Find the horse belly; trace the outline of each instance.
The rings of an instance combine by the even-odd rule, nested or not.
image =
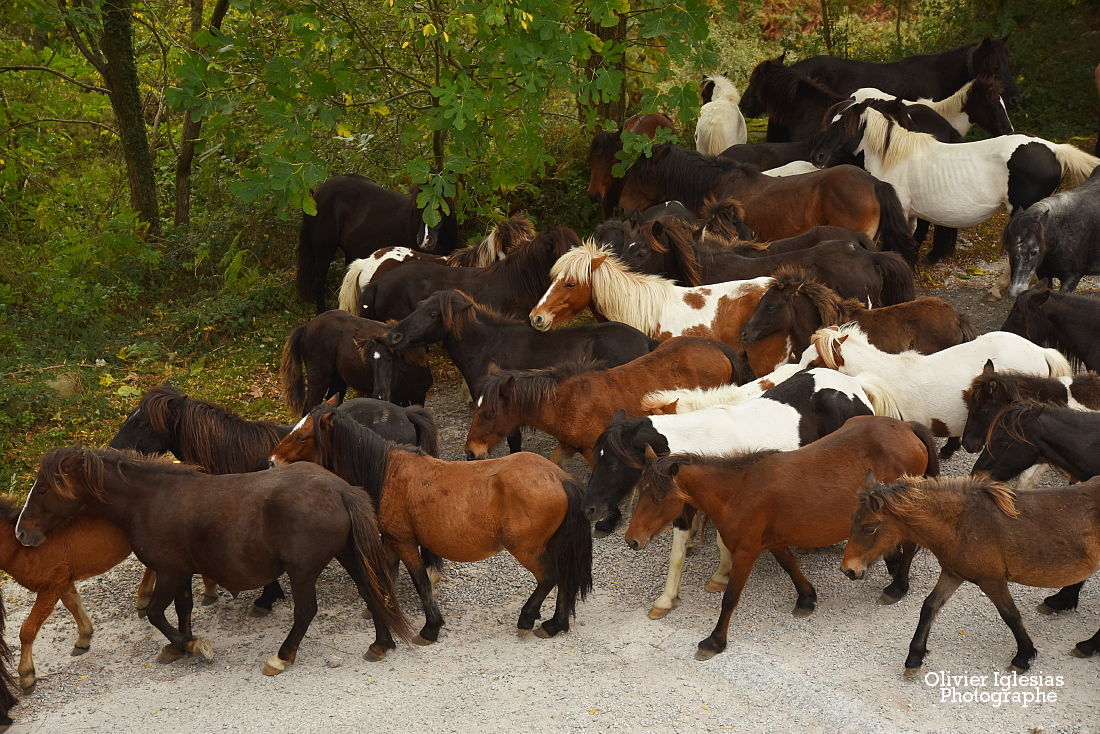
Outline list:
[[[910,216],[917,216],[937,225],[959,228],[970,227],[979,224],[1000,211],[1006,208],[1008,191],[1007,170],[992,170],[979,166],[966,166],[967,159],[961,159],[957,167],[942,165],[924,167],[924,162],[914,163],[905,179],[904,185],[908,193]]]

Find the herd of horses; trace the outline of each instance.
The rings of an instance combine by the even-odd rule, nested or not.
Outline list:
[[[358,176],[334,176],[316,191],[317,214],[304,216],[298,255],[298,288],[319,314],[288,336],[279,375],[294,425],[252,420],[163,384],[142,395],[107,448],[61,447],[44,455],[23,508],[4,503],[0,567],[39,596],[20,632],[19,684],[34,686],[33,641],[59,598],[77,621],[76,655],[88,649],[92,628],[73,581],[105,572],[133,552],[146,567],[137,605],[167,640],[157,662],[213,655],[213,645],[192,630],[192,576],[204,577],[203,604],[215,601],[219,584],[233,592],[263,587],[252,613],[264,615],[285,595],[278,578],[287,574],[293,599],[293,628],[262,671],[275,676],[292,663],[316,609],[317,576],[335,557],[374,618],[375,636],[364,657],[379,661],[401,640],[424,645],[437,641],[443,620],[433,589],[443,559],[471,563],[506,549],[536,580],[518,615],[518,629],[534,630],[546,597],[556,588],[555,610],[535,631],[542,638],[563,633],[591,588],[593,539],[614,531],[631,491],[638,496],[624,538],[637,551],[670,523],[675,527],[667,582],[649,615],[662,618],[677,605],[686,547],[703,514],[717,527],[721,561],[707,588],[724,593],[716,628],[697,647],[700,660],[726,649],[730,619],[758,555],[771,552],[796,587],[795,615],[812,614],[817,594],[791,549],[847,542],[841,568],[854,579],[883,556],[893,577],[881,600],[892,604],[908,592],[910,563],[921,546],[940,560],[941,576],[922,608],[905,667],[921,666],[935,614],[964,580],[980,586],[1018,641],[1012,666],[1025,671],[1036,653],[1005,581],[1062,589],[1040,607],[1046,612],[1075,608],[1081,584],[1100,564],[1100,376],[1075,369],[1100,369],[1100,300],[1071,293],[1082,275],[1100,273],[1100,160],[1073,147],[1015,133],[1007,113],[1019,102],[1003,38],[883,65],[817,56],[788,66],[781,56],[755,68],[743,98],[725,76],[706,77],[694,151],[663,143],[613,177],[620,134],[599,132],[591,145],[589,195],[609,217],[588,240],[563,226],[538,231],[523,214],[498,223],[479,244],[460,249],[453,214],[428,227],[416,201]],[[918,219],[937,228],[931,261],[951,254],[955,229],[983,221],[1001,208],[1014,214],[1004,233],[1015,305],[1001,330],[979,335],[965,316],[940,298],[915,297]],[[473,409],[462,461],[442,461],[436,424],[424,405],[433,383],[428,351],[438,343],[462,375]],[[415,633],[398,603],[394,573],[405,565],[424,610],[425,624]],[[939,477],[940,460],[959,448],[980,454],[972,477]],[[348,261],[337,310],[326,311],[326,273],[337,249]],[[524,428],[545,432],[559,443],[552,459],[521,450]],[[767,142],[746,143],[743,115],[768,114]],[[675,125],[664,115],[639,115],[625,129],[647,135]],[[1058,489],[1031,487],[1048,465],[1074,482]],[[591,467],[587,487],[560,465],[576,453]],[[1073,650],[1084,657],[1100,649],[1100,631]],[[962,142],[972,123],[995,137]],[[596,323],[561,324],[588,309]],[[14,701],[2,678],[0,705]],[[1055,195],[1064,176],[1077,187]],[[487,458],[505,440],[510,454]]]

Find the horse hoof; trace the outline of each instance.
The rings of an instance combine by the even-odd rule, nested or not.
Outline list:
[[[265,663],[262,670],[262,673],[267,676],[274,676],[284,672],[287,663],[276,655],[272,655]]]
[[[715,657],[718,653],[718,651],[707,648],[699,647],[693,657],[698,661],[705,661]]]
[[[372,620],[373,618],[372,612],[370,611],[369,607],[365,607],[361,613],[362,618],[368,620]]]
[[[170,644],[166,644],[161,650],[156,659],[156,663],[161,664],[171,664],[183,657],[185,653],[177,649]]]
[[[428,646],[433,644],[434,640],[427,639],[420,635],[418,635],[412,639],[413,643],[419,646]]]
[[[1091,652],[1083,650],[1077,645],[1069,650],[1069,654],[1075,657],[1084,659],[1089,658],[1093,656],[1094,652]]]
[[[812,615],[814,611],[814,607],[809,607],[797,606],[792,610],[792,614],[794,617],[803,618],[808,617]]]
[[[723,592],[726,590],[727,584],[711,580],[707,582],[704,588],[708,592],[716,592],[714,593]]]
[[[25,693],[29,693],[34,690],[38,679],[33,671],[31,673],[20,675],[19,682],[20,682],[20,686]]]
[[[880,595],[878,602],[881,605],[894,605],[902,599],[903,595],[895,596],[884,591]]]
[[[667,608],[652,607],[648,614],[649,618],[654,620],[661,619],[667,616],[671,609]]]
[[[213,647],[210,641],[203,637],[196,637],[186,644],[187,651],[194,655],[198,656],[207,662],[211,662],[214,657],[214,652]]]
[[[206,595],[204,594],[202,598],[201,604],[204,606],[208,606],[213,604],[218,601],[218,595]]]
[[[1074,610],[1073,608],[1067,609],[1061,609],[1051,606],[1046,601],[1042,601],[1035,607],[1037,612],[1047,615],[1052,615]]]
[[[611,530],[603,530],[598,528],[593,530],[592,537],[595,539],[599,539],[607,537],[611,534]]]
[[[147,607],[137,607],[135,610],[139,619],[143,619],[147,618]]]
[[[70,653],[70,655],[74,657],[82,655],[88,652],[91,646],[86,646],[82,647],[78,645],[74,645],[74,647]]]
[[[379,662],[383,660],[386,654],[386,650],[372,644],[363,656],[364,660],[371,662]]]
[[[256,605],[252,605],[249,610],[248,616],[256,618],[260,618],[268,616],[271,614],[272,610]]]
[[[1008,666],[1007,669],[1010,672],[1025,673],[1029,670],[1029,666],[1022,667],[1013,663]]]

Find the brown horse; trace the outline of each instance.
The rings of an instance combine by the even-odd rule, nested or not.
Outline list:
[[[383,542],[405,564],[423,604],[426,620],[417,643],[426,644],[436,641],[443,619],[433,595],[425,560],[439,557],[461,562],[478,562],[505,549],[535,576],[538,585],[520,612],[518,629],[531,630],[550,589],[559,588],[554,616],[535,633],[546,638],[568,629],[578,595],[582,600],[591,588],[591,532],[580,505],[582,490],[566,472],[539,455],[521,451],[501,459],[472,463],[443,461],[391,443],[324,405],[314,411],[272,451],[273,464],[312,461],[365,488],[376,505]]]
[[[11,659],[11,651],[4,637],[6,611],[3,598],[2,590],[0,590],[0,731],[6,731],[13,722],[9,714],[11,708],[17,704],[18,700],[16,695],[15,684],[10,671]]]
[[[605,132],[596,133],[590,146],[588,158],[591,170],[587,196],[591,201],[600,203],[604,219],[610,218],[618,204],[619,194],[622,187],[622,179],[615,176],[612,170],[616,162],[616,157],[623,145],[621,132]],[[676,133],[675,123],[667,116],[661,113],[637,114],[629,118],[624,125],[624,130],[654,139],[661,128]]]
[[[925,658],[930,627],[940,609],[964,580],[976,584],[994,604],[1019,646],[1010,667],[1026,671],[1037,652],[1023,625],[1007,582],[1039,587],[1067,586],[1081,582],[1100,568],[1100,479],[1095,478],[1075,485],[1014,492],[985,476],[930,479],[904,477],[891,484],[880,485],[874,476],[866,476],[867,486],[851,519],[850,535],[840,568],[852,579],[862,578],[867,565],[903,538],[930,549],[942,567],[938,582],[924,602],[904,666],[909,669],[919,668]],[[1100,631],[1091,639],[1078,643],[1073,653],[1086,658],[1100,647]]]
[[[769,240],[795,236],[817,225],[834,225],[880,239],[883,250],[897,251],[912,265],[916,262],[918,246],[911,234],[899,200],[893,188],[855,166],[843,165],[801,175],[774,177],[760,173],[755,167],[719,157],[707,156],[670,145],[657,145],[651,158],[639,158],[626,173],[619,202],[626,213],[674,198],[698,213],[708,197],[734,197],[745,207],[746,221],[760,239]]]
[[[884,352],[898,353],[909,350],[930,354],[975,338],[978,334],[967,318],[942,299],[925,296],[906,302],[878,308],[870,308],[856,299],[845,299],[801,268],[785,268],[774,273],[775,282],[761,298],[755,310],[742,330],[742,339],[747,345],[780,333],[789,337],[795,354],[800,354],[809,346],[811,334],[823,327],[855,322],[863,329],[871,343]]]
[[[484,379],[465,445],[467,458],[482,459],[515,428],[527,426],[544,431],[560,441],[553,460],[559,463],[576,452],[581,452],[590,466],[594,463],[593,449],[597,440],[617,411],[624,410],[631,418],[643,415],[641,400],[650,390],[680,387],[712,387],[739,381],[745,370],[742,358],[727,345],[707,339],[682,337],[667,340],[651,352],[613,369],[599,369],[593,362],[580,362],[537,370],[505,370],[492,373]]]
[[[37,594],[30,612],[20,629],[19,683],[24,690],[30,690],[37,681],[32,653],[33,645],[42,626],[52,613],[59,598],[74,618],[78,632],[72,655],[82,655],[89,650],[93,627],[74,582],[102,574],[114,567],[130,555],[131,547],[124,532],[117,526],[88,509],[84,509],[37,548],[25,548],[16,541],[14,526],[21,509],[5,498],[0,498],[0,568],[22,586]]]
[[[803,575],[789,546],[824,547],[844,540],[867,469],[895,478],[906,474],[939,473],[934,440],[929,430],[921,425],[878,416],[860,416],[849,419],[840,429],[795,451],[759,451],[719,458],[690,454],[672,454],[661,458],[648,446],[646,463],[638,488],[639,500],[624,538],[637,551],[691,505],[708,515],[731,553],[731,569],[718,622],[710,636],[699,643],[696,659],[706,660],[725,650],[730,618],[758,555],[770,550],[791,577],[799,595],[793,614],[805,617],[815,609],[816,590]],[[897,537],[893,546],[903,545],[904,551],[894,582],[884,592],[884,601],[893,602],[908,590],[908,573],[915,547]]]
[[[372,613],[377,636],[365,658],[379,661],[394,644],[391,631],[403,639],[412,639],[406,620],[400,609],[369,497],[326,470],[310,465],[242,474],[208,475],[190,466],[173,464],[111,449],[67,447],[52,450],[41,459],[37,475],[15,527],[15,536],[24,546],[37,547],[86,505],[123,529],[137,557],[156,573],[156,583],[148,610],[148,620],[169,640],[157,660],[167,664],[190,652],[212,661],[214,651],[209,641],[191,634],[192,574],[202,573],[230,590],[258,588],[288,573],[294,597],[294,624],[277,654],[266,661],[263,673],[274,676],[294,662],[299,644],[316,612],[316,585],[319,575],[334,557],[345,567]],[[172,627],[165,618],[166,606],[174,601],[179,627]]]

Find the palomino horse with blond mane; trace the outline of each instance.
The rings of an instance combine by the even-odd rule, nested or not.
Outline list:
[[[941,568],[938,582],[924,602],[905,663],[905,668],[920,668],[926,654],[930,627],[939,611],[964,580],[976,584],[995,607],[1017,641],[1017,652],[1011,663],[1013,670],[1027,670],[1037,652],[1024,626],[1008,586],[1008,580],[1025,586],[1052,587],[1071,585],[1084,581],[1100,567],[1100,478],[1068,486],[1014,492],[984,476],[931,479],[904,477],[883,486],[870,473],[850,525],[850,532],[841,567],[851,579],[862,579],[869,564],[904,538],[927,548],[935,555]],[[1078,643],[1070,654],[1087,658],[1100,649],[1100,630],[1092,638]]]
[[[740,330],[773,280],[767,277],[688,288],[675,285],[673,281],[656,275],[635,273],[624,266],[620,258],[589,240],[561,256],[550,270],[551,285],[530,314],[531,325],[544,331],[587,308],[600,317],[629,324],[660,341],[676,336],[701,336],[723,341],[739,350],[743,348]],[[782,335],[759,341],[747,354],[754,374],[766,374],[791,358],[790,346]]]

